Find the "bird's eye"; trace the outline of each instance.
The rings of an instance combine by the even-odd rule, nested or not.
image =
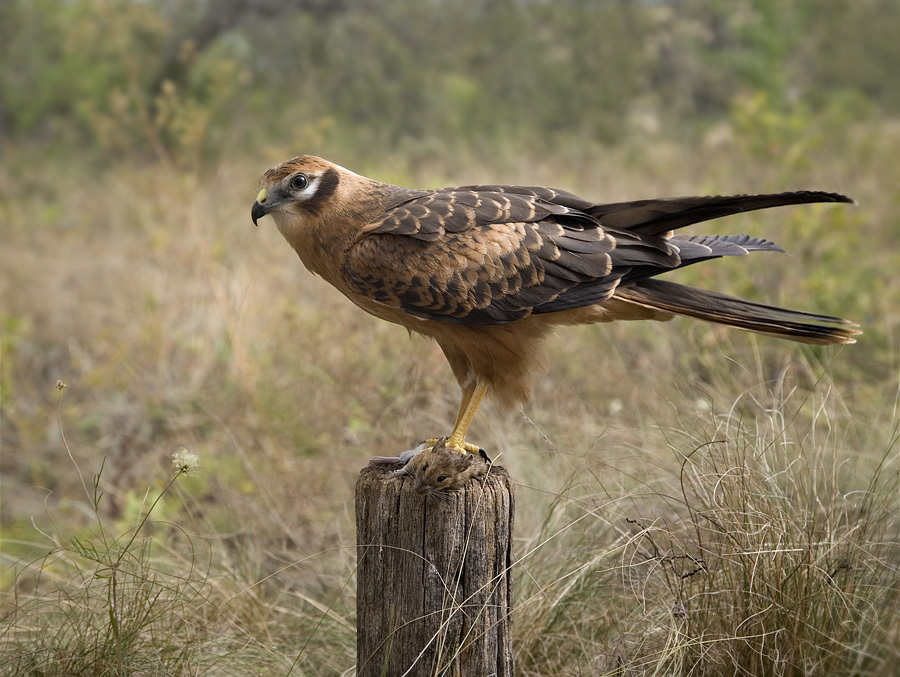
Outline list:
[[[440,483],[444,482],[447,478],[447,476],[445,475],[441,475],[437,478],[436,482]]]
[[[305,189],[309,185],[309,181],[307,176],[303,174],[298,174],[292,178],[290,184],[291,188],[297,190],[301,190]]]

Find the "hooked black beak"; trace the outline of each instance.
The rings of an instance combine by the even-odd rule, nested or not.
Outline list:
[[[251,211],[251,217],[255,226],[258,225],[257,221],[271,211],[273,205],[267,203],[267,194],[265,189],[261,189],[256,200],[253,204]]]

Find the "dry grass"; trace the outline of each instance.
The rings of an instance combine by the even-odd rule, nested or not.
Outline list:
[[[4,247],[0,253],[3,537],[0,663],[7,674],[197,674],[339,674],[354,665],[354,540],[351,499],[357,471],[369,456],[395,453],[417,437],[445,432],[455,413],[457,391],[436,347],[364,315],[304,271],[273,228],[252,229],[248,214],[259,172],[294,149],[217,165],[204,174],[127,164],[84,181],[84,167],[45,167],[12,148],[0,179]],[[845,191],[861,203],[856,209],[803,208],[721,224],[723,230],[773,237],[794,255],[700,265],[682,280],[855,318],[867,332],[858,346],[816,350],[687,323],[565,329],[548,344],[549,366],[523,416],[486,406],[471,432],[519,482],[516,649],[521,674],[893,674],[900,644],[900,572],[896,429],[898,288],[888,273],[897,268],[896,157],[900,134],[886,124],[875,147],[851,135],[786,181],[732,142],[699,150],[661,143],[645,148],[565,150],[556,164],[503,155],[471,172],[443,165],[390,168],[390,179],[416,185],[491,180],[552,184],[610,200],[672,194],[812,187]],[[183,445],[199,453],[204,472],[165,491],[171,453]],[[120,617],[110,618],[111,566],[116,562]],[[104,493],[96,507],[85,494],[76,467]],[[68,382],[56,425],[57,378]]]
[[[657,464],[663,472],[631,475],[590,456],[584,458],[579,481],[568,486],[541,532],[528,544],[523,562],[528,588],[518,601],[530,620],[526,633],[519,635],[522,674],[682,674],[687,675],[894,674],[900,618],[894,610],[900,598],[900,543],[896,540],[898,484],[896,438],[880,453],[853,453],[839,414],[827,398],[774,402],[756,419],[733,411],[711,416],[709,427],[699,431],[660,431],[655,447],[671,449],[670,463],[638,457],[633,460]]]

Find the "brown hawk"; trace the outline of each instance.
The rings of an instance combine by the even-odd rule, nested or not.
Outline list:
[[[476,411],[487,393],[506,406],[526,401],[530,393],[530,374],[540,362],[540,341],[554,326],[625,320],[663,320],[682,315],[801,342],[817,344],[854,343],[858,325],[844,319],[758,303],[658,279],[662,273],[710,259],[759,251],[782,251],[775,243],[745,235],[713,236],[675,234],[682,227],[736,213],[791,204],[853,201],[840,194],[812,191],[759,195],[665,198],[606,204],[589,202],[568,192],[541,187],[478,185],[417,191],[371,180],[318,157],[302,155],[266,171],[251,213],[254,223],[268,213],[309,270],[321,276],[366,312],[437,340],[463,392],[458,415],[446,445],[461,452],[479,450],[464,439]]]

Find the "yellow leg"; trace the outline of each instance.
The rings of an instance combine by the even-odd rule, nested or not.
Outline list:
[[[476,413],[486,394],[488,387],[482,383],[477,383],[474,387],[464,391],[454,429],[447,442],[447,446],[458,448],[465,452],[478,453],[478,448],[474,445],[470,445],[465,442],[465,435],[474,419]]]
[[[458,427],[468,406],[471,401],[477,387],[477,381],[473,381],[472,384],[463,389],[461,399],[458,410],[458,412],[454,426],[454,432]]]
[[[465,442],[465,435],[474,418],[476,413],[486,394],[488,386],[477,382],[463,390],[460,406],[453,432],[446,441],[446,446],[457,450],[461,453],[471,453],[476,454],[480,451],[478,445]],[[426,444],[434,444],[439,440],[435,438],[426,440]]]

